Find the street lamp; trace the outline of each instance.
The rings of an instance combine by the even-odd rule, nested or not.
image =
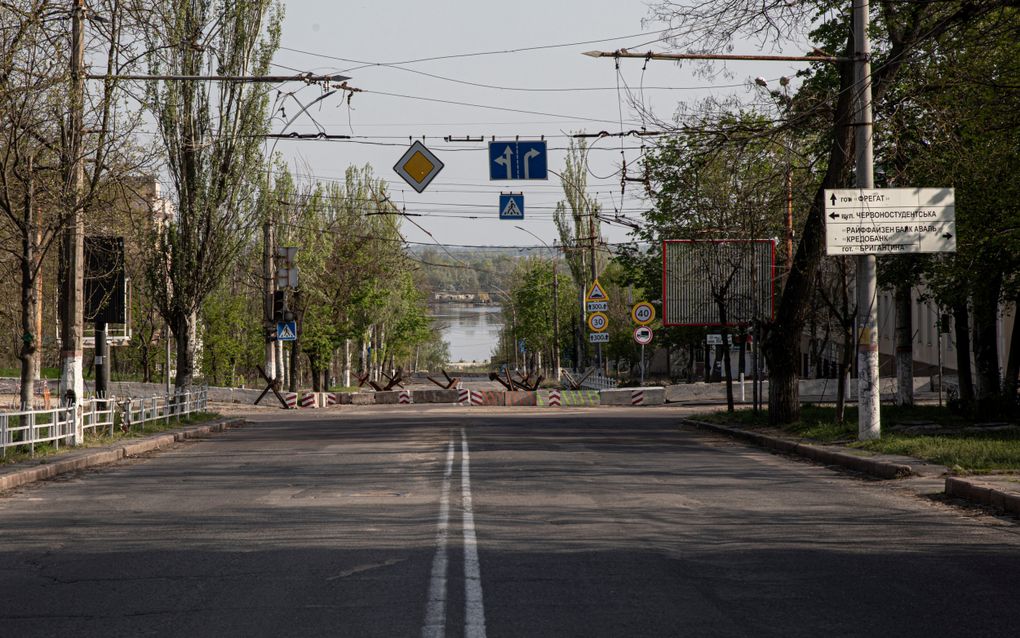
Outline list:
[[[542,243],[550,252],[552,260],[553,288],[554,354],[554,367],[555,377],[558,382],[561,377],[560,347],[558,319],[558,279],[557,268],[558,254],[547,243],[534,233],[521,226],[515,226],[515,228],[527,233]]]

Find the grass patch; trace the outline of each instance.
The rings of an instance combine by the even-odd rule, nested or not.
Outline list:
[[[0,458],[0,466],[14,464],[31,460],[41,460],[46,463],[46,459],[82,449],[108,446],[123,441],[160,433],[184,426],[200,424],[220,418],[220,414],[213,412],[193,413],[179,421],[173,418],[167,423],[160,421],[150,421],[141,426],[134,427],[126,433],[117,428],[111,436],[109,429],[101,433],[92,431],[86,435],[84,443],[78,446],[61,445],[57,447],[50,443],[44,444],[37,444],[33,455],[27,445],[8,448],[4,457]]]
[[[733,413],[717,412],[698,415],[696,419],[713,423],[763,431],[777,432],[822,443],[843,443],[853,448],[878,453],[904,455],[947,466],[960,473],[976,473],[1000,471],[1020,471],[1020,426],[987,430],[974,426],[974,422],[964,416],[936,406],[912,406],[906,407],[883,405],[881,411],[883,434],[879,441],[858,442],[857,407],[847,407],[845,423],[836,423],[834,407],[804,405],[798,422],[779,426],[769,426],[766,411],[755,414],[751,409],[742,409]],[[908,426],[927,425],[939,426],[930,431],[916,432],[897,432],[893,427],[898,425]]]

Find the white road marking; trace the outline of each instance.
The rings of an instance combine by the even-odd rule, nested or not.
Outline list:
[[[473,505],[470,484],[470,461],[467,437],[465,431],[461,428],[462,444],[462,484],[465,594],[465,638],[485,638],[486,634],[482,587],[473,512]]]
[[[428,601],[425,620],[422,630],[422,638],[441,638],[445,636],[446,598],[446,586],[448,559],[447,552],[447,544],[449,524],[449,501],[453,463],[455,452],[455,444],[452,436],[449,442],[441,494],[439,515],[437,524],[436,549],[433,561],[429,586]]]

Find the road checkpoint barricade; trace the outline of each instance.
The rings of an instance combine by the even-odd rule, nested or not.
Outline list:
[[[479,406],[501,406],[505,405],[505,393],[504,391],[459,389],[458,392],[458,404],[462,405]]]
[[[657,405],[665,403],[665,388],[658,386],[648,386],[650,387],[608,389],[600,391],[600,404],[607,406],[630,406]]]
[[[338,404],[337,393],[327,392],[322,394],[322,403],[323,407],[327,407],[334,406]]]
[[[585,407],[600,406],[600,400],[599,391],[595,390],[539,390],[537,396],[537,405],[541,406],[556,407],[562,406],[569,407]]]
[[[293,392],[282,392],[288,409],[297,409],[298,405],[298,394]]]
[[[433,404],[437,403],[454,404],[459,402],[459,389],[437,389],[412,390],[412,403],[419,404],[426,403]]]
[[[537,406],[537,392],[533,391],[513,391],[513,392],[504,392],[504,404],[507,406]]]
[[[408,405],[413,403],[412,393],[408,390],[400,390],[398,397],[398,403]]]
[[[310,392],[301,393],[299,404],[300,408],[317,408],[317,398],[316,393]]]

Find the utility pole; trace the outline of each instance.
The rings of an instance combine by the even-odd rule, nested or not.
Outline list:
[[[558,309],[558,292],[557,255],[553,252],[553,299],[554,343],[554,372],[557,382],[561,377],[560,349],[559,332]]]
[[[589,202],[589,223],[590,255],[591,263],[590,267],[592,286],[598,277],[598,272],[596,256],[596,240],[594,219],[595,215],[595,211]],[[601,342],[596,344],[596,366],[601,372],[603,367],[602,350]],[[584,303],[584,294],[582,291],[582,306]]]
[[[274,305],[275,277],[273,267],[274,245],[275,247],[273,217],[270,211],[269,217],[263,226],[263,237],[264,241],[263,254],[264,311],[264,318],[263,323],[265,338],[265,363],[264,370],[270,379],[276,380],[275,343],[271,335],[275,329],[275,310]]]
[[[861,255],[857,257],[858,348],[858,382],[859,440],[876,439],[880,437],[880,394],[877,301],[877,269],[875,255]],[[869,0],[857,0],[853,11],[854,45],[855,149],[856,153],[855,176],[856,186],[861,189],[874,189],[872,99],[869,27]]]
[[[70,193],[66,203],[70,208],[71,222],[64,232],[62,248],[63,264],[61,330],[61,377],[59,390],[62,402],[80,403],[84,392],[82,371],[83,351],[83,277],[84,263],[82,197],[84,182],[83,146],[84,92],[84,0],[71,0],[72,26],[70,108],[68,127],[69,132],[68,159],[70,163]],[[80,439],[80,422],[77,423],[75,439]]]

